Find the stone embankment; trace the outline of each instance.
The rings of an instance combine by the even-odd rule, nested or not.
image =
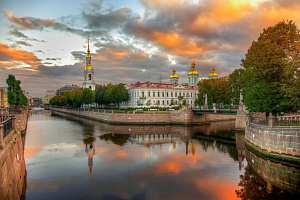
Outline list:
[[[184,125],[191,124],[197,124],[201,123],[221,121],[234,120],[237,118],[232,115],[206,114],[200,115],[195,115],[192,110],[190,110],[185,107],[180,110],[176,111],[169,111],[163,114],[140,114],[135,112],[131,114],[127,113],[114,113],[112,110],[112,113],[105,113],[89,111],[84,109],[79,110],[75,110],[62,108],[50,108],[50,110],[84,118],[96,120],[116,124],[186,124]]]
[[[3,133],[5,128],[3,124],[0,124],[0,172],[0,199],[25,199],[26,179],[26,171],[24,153],[24,145],[22,139],[22,134],[25,134],[27,126],[28,109],[24,109],[20,114],[10,115],[11,119],[11,131],[4,137]],[[5,115],[5,109],[0,107],[0,115]]]
[[[266,119],[264,113],[250,113],[246,110],[245,106],[241,104],[237,114],[235,128],[239,130],[245,130],[245,138],[246,146],[254,151],[271,158],[278,159],[290,162],[300,163],[300,135],[299,116],[281,116],[276,118],[272,116]]]

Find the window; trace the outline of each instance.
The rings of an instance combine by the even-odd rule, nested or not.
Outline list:
[[[177,97],[177,91],[175,94],[175,97]]]
[[[177,99],[176,101],[176,106],[177,104]]]
[[[153,97],[155,97],[155,92],[153,92]]]
[[[167,91],[166,96],[168,97],[169,96]]]
[[[142,92],[142,97],[144,97],[144,92]]]
[[[89,86],[90,89],[93,89],[91,88],[93,87]]]
[[[91,74],[87,75],[89,76],[89,80],[91,80]]]
[[[183,97],[185,97],[185,93],[183,93]]]
[[[181,93],[179,93],[179,96],[181,96]]]
[[[191,92],[191,97],[193,97],[192,93]]]
[[[137,97],[139,97],[139,92],[137,92]]]
[[[162,105],[164,105],[164,99],[162,102]]]
[[[167,105],[169,105],[169,101],[167,99]]]
[[[171,97],[173,97],[173,92],[171,92]]]
[[[164,97],[164,92],[162,92],[162,97]]]
[[[160,92],[156,93],[158,94],[158,97],[160,97]]]
[[[153,100],[153,105],[155,105],[155,100]]]
[[[150,92],[148,92],[148,97],[150,97]]]
[[[157,101],[157,105],[160,105],[160,101],[158,99]]]
[[[134,97],[136,97],[136,91],[134,94]]]

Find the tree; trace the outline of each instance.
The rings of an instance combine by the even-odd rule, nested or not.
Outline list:
[[[82,90],[81,97],[81,102],[84,104],[90,104],[95,102],[95,95],[93,91],[89,88],[85,88]]]
[[[228,92],[229,92],[229,95],[233,104],[236,105],[240,103],[240,95],[242,91],[243,87],[242,77],[243,71],[243,69],[235,69],[229,76],[229,84],[230,88]]]
[[[81,96],[82,90],[83,89],[79,89],[77,88],[75,89],[70,91],[69,98],[72,103],[72,105],[76,107],[80,107],[82,103],[81,102],[82,94]]]
[[[299,100],[300,96],[300,71],[300,47],[299,43],[300,39],[299,30],[292,21],[283,21],[262,31],[264,32],[259,36],[258,40],[253,42],[242,61],[242,66],[244,67],[244,71],[242,79],[244,83],[243,100],[248,109],[252,112],[266,112],[267,117],[271,111],[274,115],[282,111],[294,111],[300,108],[300,104]]]
[[[27,99],[22,90],[21,89],[20,85],[20,81],[15,79],[15,76],[10,74],[6,80],[6,82],[8,86],[8,90],[7,94],[8,102],[9,103],[11,107],[13,107],[21,105],[27,105]]]

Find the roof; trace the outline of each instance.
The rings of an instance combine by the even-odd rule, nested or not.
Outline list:
[[[138,82],[134,84],[128,84],[127,87],[130,88],[137,88],[141,87],[152,88],[170,88],[183,87],[187,89],[198,89],[198,87],[191,86],[185,85],[174,84],[160,83],[144,82],[140,83],[142,82]]]

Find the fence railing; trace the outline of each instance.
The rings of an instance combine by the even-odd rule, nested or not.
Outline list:
[[[258,117],[250,116],[250,122],[256,124],[273,127],[274,126],[300,126],[300,117],[285,116],[273,117],[272,116],[268,118],[264,117]]]
[[[281,116],[283,117],[279,116],[281,117],[277,117],[275,121],[275,124],[273,125],[278,126],[300,126],[300,117],[289,117]]]
[[[268,126],[268,119],[264,117],[257,117],[251,116],[250,119],[251,121],[249,122],[256,124]]]
[[[1,115],[0,118],[1,121],[0,124],[3,125],[3,130],[2,128],[3,134],[3,139],[11,132],[13,128],[12,123],[12,118],[9,116]]]

